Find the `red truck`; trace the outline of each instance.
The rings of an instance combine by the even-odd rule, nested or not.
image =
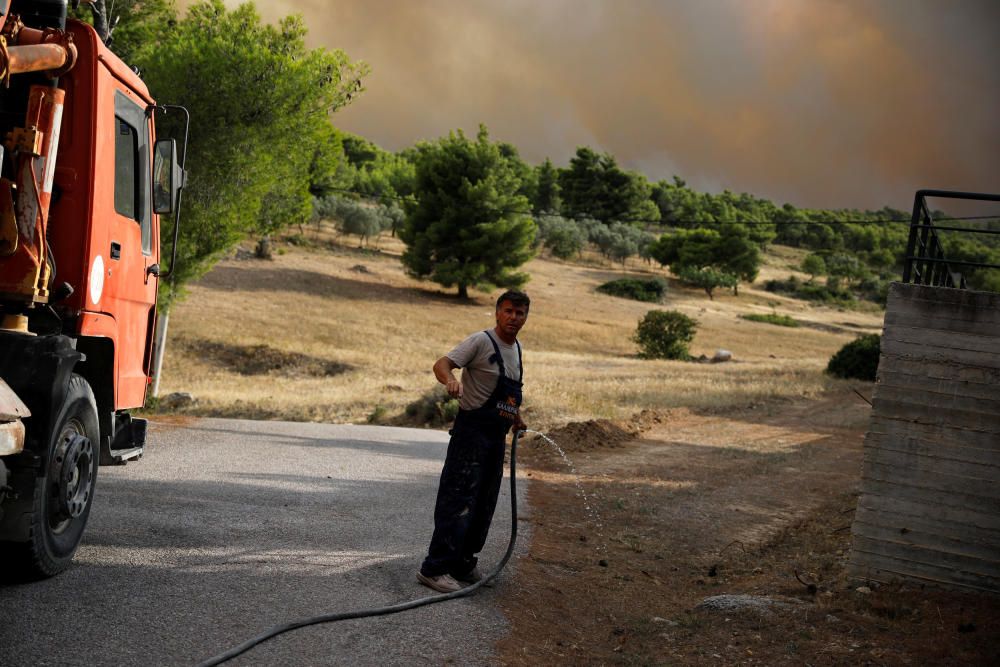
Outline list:
[[[3,140],[0,181],[0,562],[4,572],[26,577],[52,576],[68,566],[80,542],[92,505],[99,465],[122,464],[143,455],[147,422],[130,416],[128,409],[142,407],[152,376],[157,287],[163,277],[159,245],[161,217],[174,213],[174,240],[183,174],[175,141],[155,138],[154,117],[168,108],[157,106],[137,73],[111,52],[90,25],[67,18],[67,0],[0,0],[0,136]]]

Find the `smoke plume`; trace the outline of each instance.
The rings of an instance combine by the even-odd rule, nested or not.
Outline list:
[[[341,49],[373,67],[364,93],[333,119],[337,125],[393,151],[462,127],[469,133],[485,122],[494,137],[514,143],[531,163],[548,157],[564,166],[580,144],[612,153],[624,167],[643,171],[652,181],[678,175],[698,189],[743,191],[804,207],[907,208],[918,187],[1000,192],[1000,4],[987,0],[586,0],[336,0],[281,0],[257,4],[266,21],[301,12],[308,26],[310,45]]]

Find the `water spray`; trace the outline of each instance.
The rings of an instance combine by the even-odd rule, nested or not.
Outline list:
[[[580,480],[580,475],[575,466],[564,450],[552,439],[544,433],[526,428],[524,432],[538,435],[553,447],[560,456],[573,476],[573,480],[579,495],[583,501],[585,510],[596,528],[599,540],[599,549],[604,553],[603,524],[600,515],[597,509],[596,496],[588,496]]]

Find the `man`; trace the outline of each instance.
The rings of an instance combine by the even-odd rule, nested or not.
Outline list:
[[[517,336],[527,317],[530,301],[525,293],[507,290],[496,302],[496,325],[493,329],[472,334],[433,365],[437,381],[446,386],[449,395],[459,400],[459,412],[454,423],[439,486],[434,515],[435,526],[428,553],[417,575],[419,582],[439,592],[448,593],[481,580],[476,555],[484,545],[496,505],[502,480],[506,435],[510,429],[523,430],[525,426],[519,414],[523,373],[520,346]],[[460,381],[453,372],[460,367],[462,372]]]

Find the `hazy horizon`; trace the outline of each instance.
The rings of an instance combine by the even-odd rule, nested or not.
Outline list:
[[[486,0],[339,0],[279,0],[257,6],[266,21],[301,12],[309,30],[309,46],[343,49],[350,58],[371,64],[365,92],[333,118],[335,125],[394,151],[460,128],[471,134],[484,122],[494,138],[514,143],[528,162],[537,163],[548,157],[563,167],[581,144],[612,154],[624,168],[641,171],[652,181],[680,176],[697,190],[745,192],[806,208],[910,208],[914,191],[923,188],[1000,192],[1000,4],[986,1],[898,0],[559,0],[490,2]]]

